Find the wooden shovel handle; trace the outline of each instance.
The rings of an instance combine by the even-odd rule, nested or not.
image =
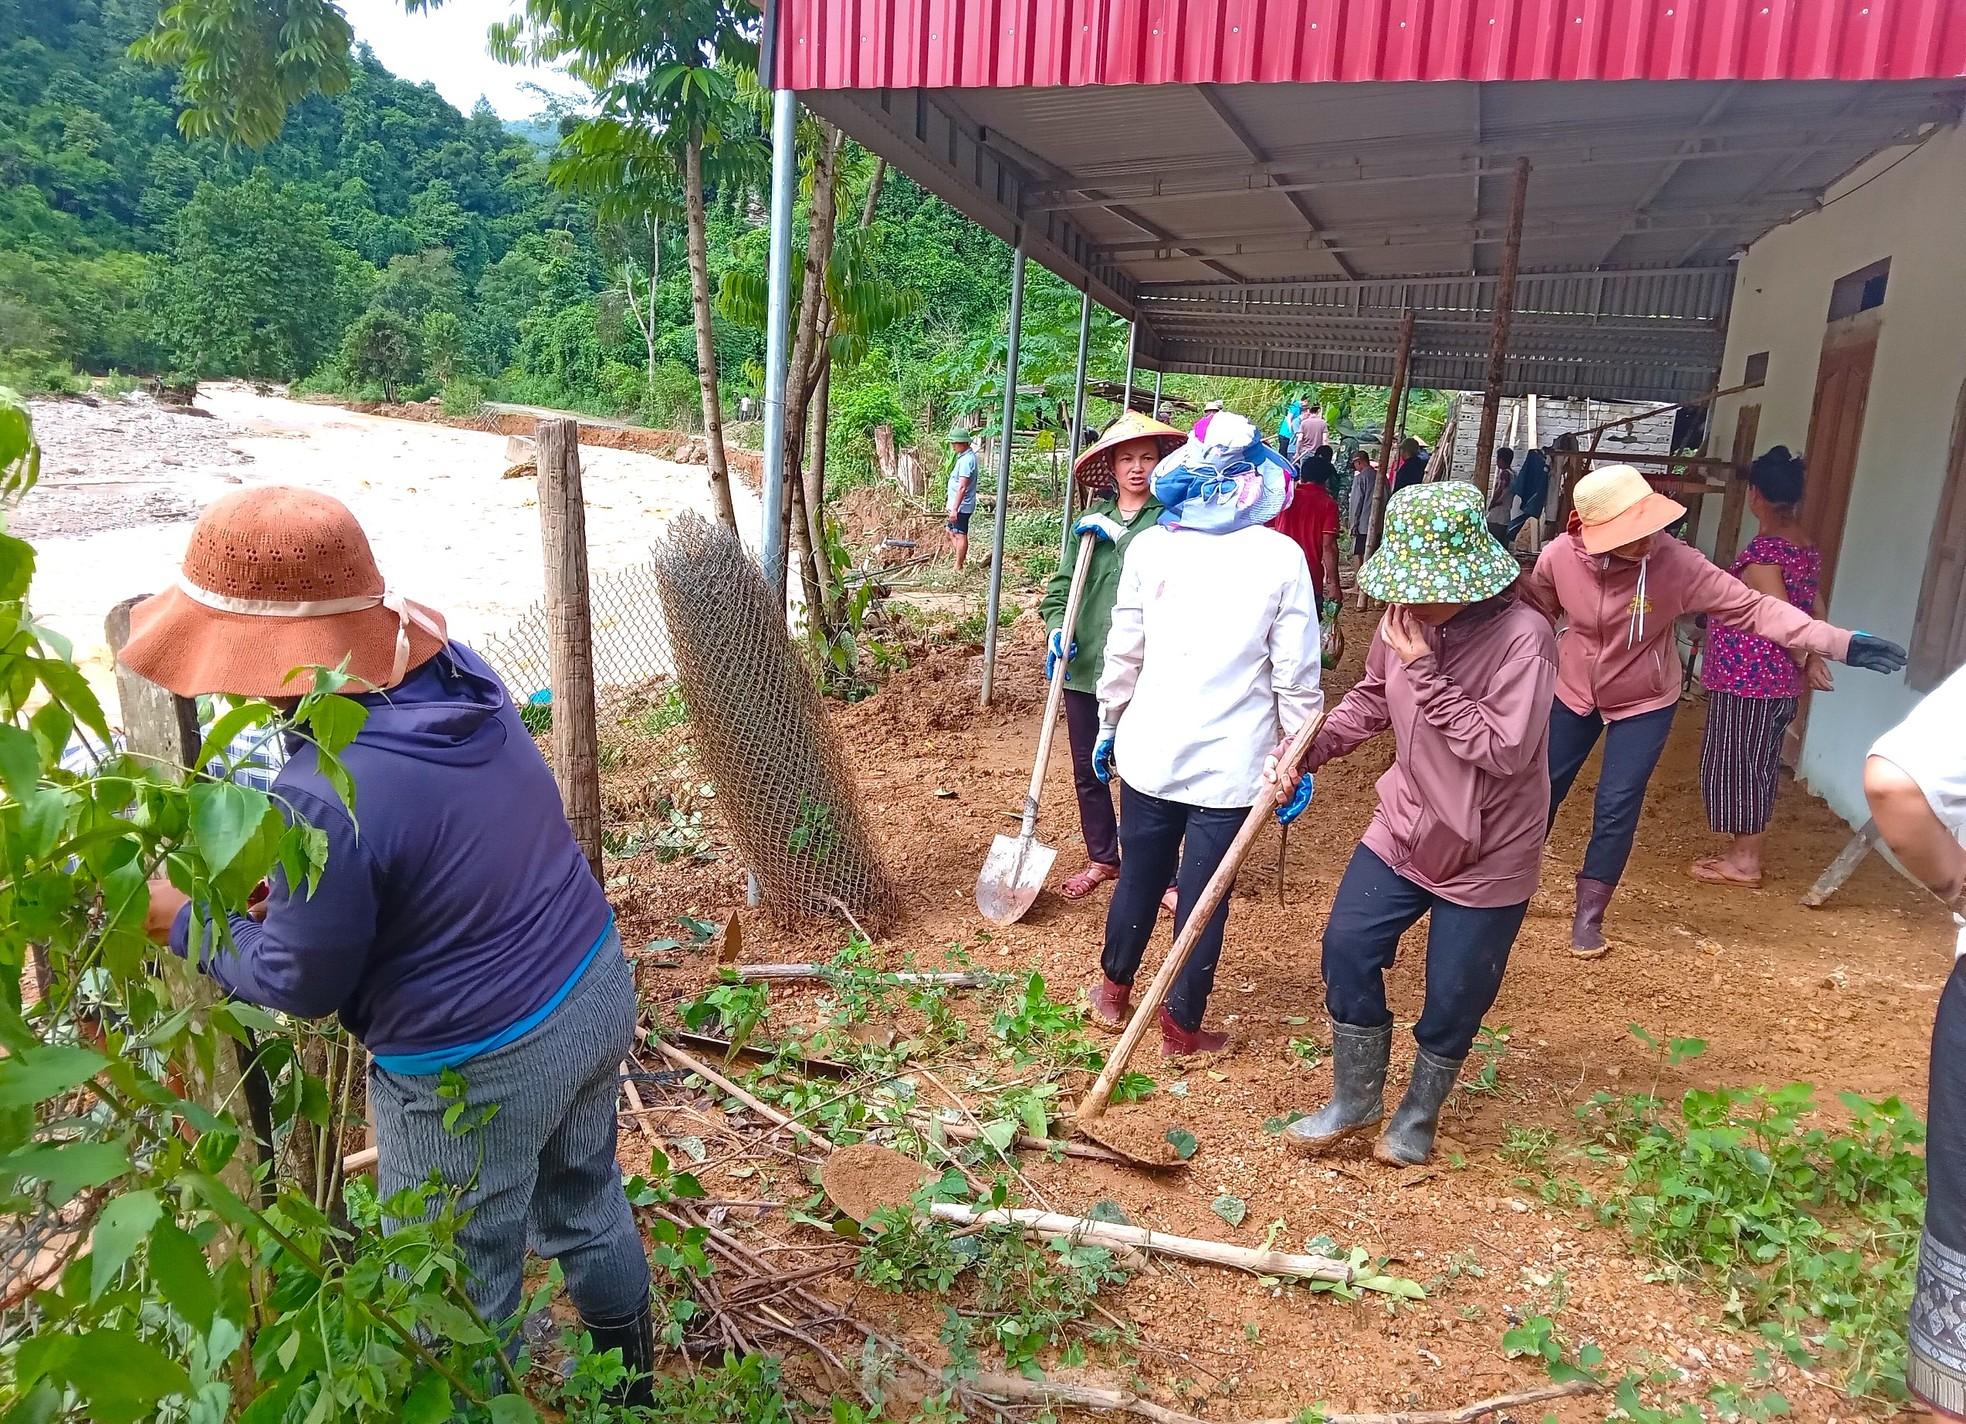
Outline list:
[[[1019,835],[1024,839],[1032,837],[1056,723],[1062,700],[1068,657],[1060,657],[1053,666],[1032,775],[1022,813]],[[1061,628],[1063,646],[1069,655],[1085,582],[1097,535],[1088,533],[1081,536]]]
[[[1108,1054],[1104,1068],[1074,1112],[1080,1122],[1098,1119],[1109,1105],[1114,1086],[1147,1029],[1154,1020],[1174,980],[1191,955],[1207,923],[1232,886],[1240,866],[1276,806],[1266,798],[1249,811],[1225,855],[1188,914],[1183,927],[1113,1050]],[[1280,773],[1286,774],[1300,763],[1325,718],[1322,712],[1298,730],[1279,760]]]

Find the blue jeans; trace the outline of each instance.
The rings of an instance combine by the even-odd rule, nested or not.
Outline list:
[[[1602,732],[1605,743],[1602,769],[1595,797],[1593,829],[1580,876],[1612,885],[1619,883],[1630,856],[1649,780],[1663,751],[1672,726],[1677,704],[1606,724],[1596,711],[1578,715],[1559,699],[1553,701],[1549,737],[1549,766],[1551,782],[1550,825]]]
[[[1336,1022],[1362,1028],[1380,1028],[1392,1023],[1383,976],[1394,963],[1400,937],[1423,917],[1429,915],[1424,1007],[1413,1034],[1420,1047],[1440,1059],[1458,1062],[1468,1054],[1484,1018],[1497,997],[1511,948],[1526,914],[1528,902],[1502,907],[1474,908],[1455,904],[1400,876],[1371,850],[1358,845],[1340,883],[1324,932],[1322,965],[1328,1015]]]
[[[1156,925],[1162,896],[1172,879],[1179,889],[1175,928],[1177,939],[1193,906],[1223,858],[1248,812],[1248,808],[1205,808],[1157,798],[1122,782],[1119,833],[1122,869],[1109,906],[1102,966],[1108,980],[1131,985]],[[1229,896],[1223,896],[1167,996],[1166,1008],[1177,1024],[1192,1032],[1200,1027],[1214,979],[1229,912]]]

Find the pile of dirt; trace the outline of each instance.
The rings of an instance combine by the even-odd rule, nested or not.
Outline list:
[[[1112,1108],[1088,1124],[1072,1123],[1077,1135],[1138,1162],[1173,1167],[1185,1161],[1171,1136],[1183,1130],[1170,1122],[1164,1110],[1158,1105],[1129,1104]]]
[[[897,1151],[872,1143],[861,1143],[835,1150],[820,1168],[820,1184],[834,1207],[856,1222],[865,1222],[882,1208],[906,1205],[917,1189],[937,1176],[921,1163]]]
[[[879,483],[853,488],[830,504],[829,513],[838,520],[846,543],[877,564],[889,564],[922,557],[941,558],[951,553],[946,521],[939,509],[927,509],[911,500],[891,484]],[[883,548],[887,540],[913,544],[913,548]]]

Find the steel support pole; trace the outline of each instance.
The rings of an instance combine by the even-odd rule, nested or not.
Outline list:
[[[786,553],[781,506],[785,497],[785,447],[786,395],[790,340],[792,234],[797,185],[796,121],[797,101],[794,91],[782,88],[773,94],[771,201],[768,268],[767,343],[763,413],[764,469],[760,558],[766,578],[774,587],[782,608],[786,590]]]
[[[1152,409],[1151,414],[1153,418],[1159,419],[1161,414],[1163,372],[1157,370],[1155,374]]]
[[[1021,233],[1013,259],[1005,380],[1005,391],[997,463],[996,498],[986,611],[980,705],[987,708],[992,705],[994,686],[994,665],[998,632],[1015,418],[1026,260]]]
[[[1062,499],[1061,536],[1061,562],[1071,556],[1071,538],[1076,490],[1071,467],[1080,451],[1084,419],[1086,381],[1092,306],[1089,289],[1082,294],[1082,302],[1070,429],[1067,447],[1069,458]]]
[[[1489,354],[1485,376],[1482,411],[1475,453],[1474,483],[1491,499],[1495,474],[1492,458],[1497,430],[1520,257],[1521,242],[1531,164],[1526,156],[1516,161],[1509,217],[1496,285]]]
[[[1122,406],[1122,414],[1131,409],[1131,399],[1134,382],[1137,333],[1137,320],[1128,322],[1128,332],[1124,392]]]

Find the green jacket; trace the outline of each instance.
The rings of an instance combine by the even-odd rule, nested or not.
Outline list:
[[[1126,549],[1135,534],[1156,524],[1163,507],[1151,494],[1129,524],[1112,497],[1095,500],[1083,513],[1105,515],[1128,528],[1118,546],[1101,539],[1095,541],[1078,612],[1074,638],[1077,648],[1066,673],[1065,684],[1070,691],[1096,693]],[[1062,625],[1077,554],[1076,539],[1070,554],[1053,575],[1038,608],[1050,634]]]

